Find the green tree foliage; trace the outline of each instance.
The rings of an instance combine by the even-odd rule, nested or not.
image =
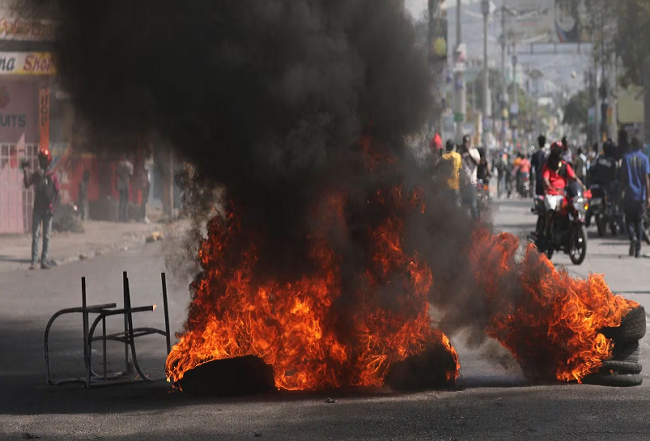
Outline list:
[[[622,63],[622,70],[621,80],[624,87],[630,84],[644,85],[644,64],[650,60],[650,0],[557,0],[572,8],[585,1],[588,6],[584,24],[592,36],[594,58],[598,61],[614,52]]]
[[[616,4],[617,29],[614,38],[616,52],[622,63],[624,70],[621,80],[624,86],[631,84],[644,85],[644,64],[650,62],[650,2],[646,0],[615,0],[611,2]]]

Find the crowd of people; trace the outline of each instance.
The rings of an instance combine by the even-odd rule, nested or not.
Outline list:
[[[439,138],[439,134],[431,144],[431,148],[436,150],[443,158],[442,164],[448,166],[447,192],[451,201],[457,205],[465,207],[474,218],[478,218],[480,214],[480,209],[477,197],[477,190],[483,183],[488,184],[491,177],[491,173],[485,150],[473,146],[469,135],[463,136],[461,144],[457,145],[453,140],[446,141],[444,153],[435,141]]]
[[[431,148],[437,150],[450,168],[446,191],[454,202],[467,208],[474,217],[479,217],[479,207],[476,199],[477,189],[495,177],[497,198],[527,197],[536,196],[544,200],[545,216],[550,216],[557,210],[559,201],[563,198],[569,183],[574,182],[585,191],[589,188],[603,189],[608,201],[623,218],[630,240],[630,255],[640,257],[642,241],[648,225],[646,214],[650,206],[650,161],[639,139],[635,137],[629,143],[625,132],[620,133],[618,146],[610,138],[601,145],[597,143],[589,149],[579,146],[571,146],[566,138],[549,143],[544,135],[539,135],[537,148],[533,151],[515,151],[511,148],[498,151],[489,158],[485,150],[471,145],[470,135],[464,136],[461,144],[457,146],[452,140],[447,141],[443,153],[442,142],[438,134],[432,141]],[[550,225],[549,219],[543,219],[538,225]]]

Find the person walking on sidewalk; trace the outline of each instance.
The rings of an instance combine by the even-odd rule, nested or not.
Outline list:
[[[52,158],[51,153],[46,149],[40,149],[38,156],[39,169],[35,171],[30,175],[27,175],[26,166],[23,167],[24,181],[25,188],[29,188],[33,185],[35,189],[32,225],[32,241],[31,264],[30,269],[36,269],[39,243],[41,228],[41,223],[43,230],[43,245],[41,259],[41,269],[49,269],[48,256],[50,238],[52,226],[52,216],[58,200],[60,190],[58,178],[56,174],[48,170],[51,164]]]
[[[123,157],[119,163],[117,169],[116,189],[119,193],[119,222],[127,222],[128,218],[129,183],[132,175],[133,175],[133,165],[129,160]]]
[[[634,137],[631,142],[632,151],[625,154],[622,159],[621,170],[621,190],[623,194],[623,204],[630,241],[630,247],[629,252],[630,256],[640,257],[641,243],[644,234],[643,223],[645,211],[650,205],[650,161],[642,152],[642,145],[638,138]]]

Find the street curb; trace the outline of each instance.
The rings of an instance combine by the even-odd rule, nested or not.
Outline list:
[[[146,239],[153,233],[147,233],[145,234],[139,235],[132,240],[120,244],[116,244],[100,248],[74,256],[65,257],[53,260],[54,266],[60,266],[84,260],[88,260],[115,252],[122,251],[127,251],[133,248],[150,244]]]

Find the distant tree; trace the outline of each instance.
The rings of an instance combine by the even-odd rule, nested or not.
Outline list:
[[[645,63],[650,63],[650,53],[648,49],[650,45],[650,1],[646,0],[557,0],[566,5],[576,8],[581,2],[586,2],[588,6],[584,25],[592,36],[594,60],[601,61],[601,57],[607,57],[613,52],[622,62],[622,73],[620,77],[623,86],[634,84],[643,86]]]
[[[564,116],[563,123],[577,128],[582,132],[586,132],[586,127],[588,120],[588,113],[590,105],[590,98],[588,90],[582,90],[571,97],[564,108]]]
[[[614,36],[616,54],[622,62],[623,72],[621,79],[624,86],[631,84],[644,85],[646,64],[650,62],[650,18],[650,2],[646,0],[616,0],[611,3],[617,4],[615,15],[617,19],[617,29]]]

